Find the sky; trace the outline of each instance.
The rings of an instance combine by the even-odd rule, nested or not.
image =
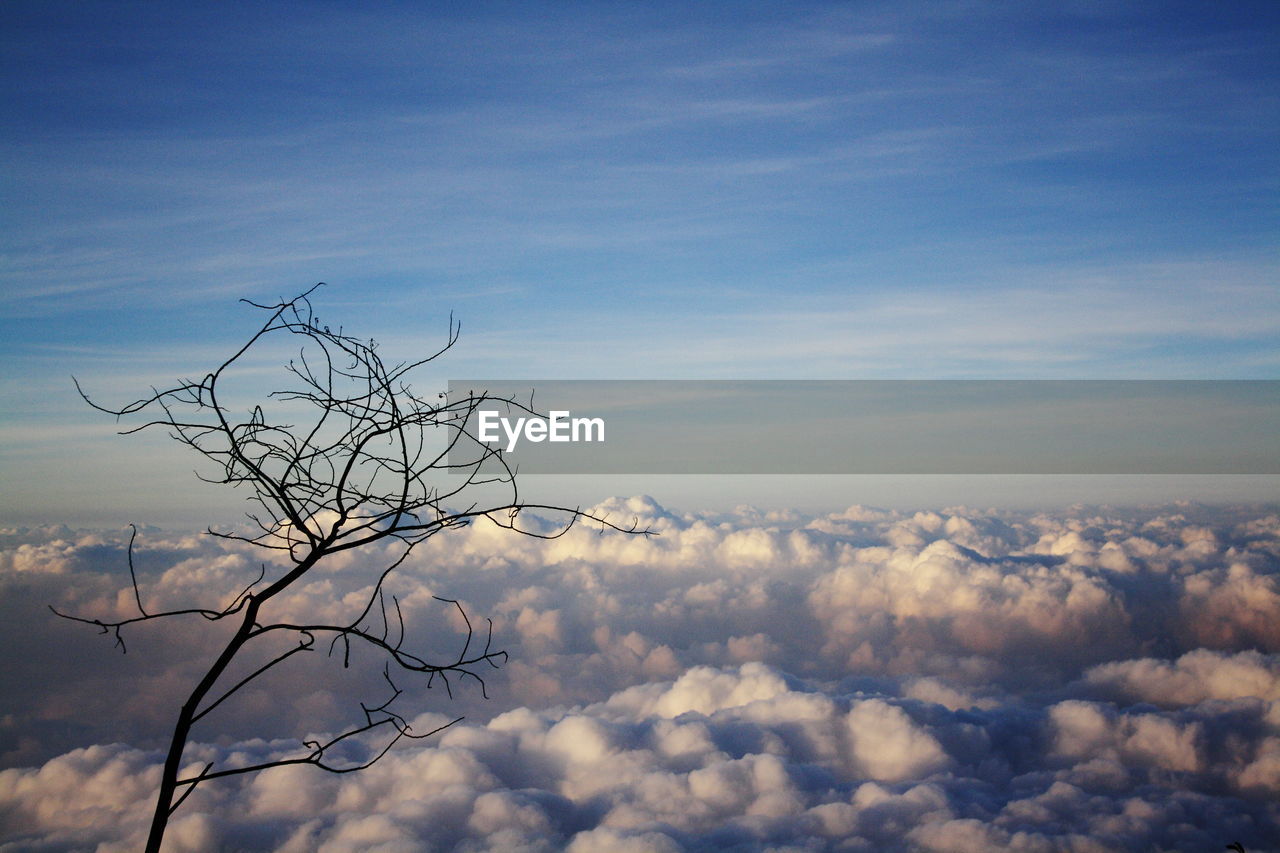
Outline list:
[[[1278,13],[1272,3],[1070,3],[416,4],[73,4],[13,2],[0,11],[0,144],[3,148],[0,272],[0,341],[5,478],[25,484],[20,501],[7,489],[5,512],[28,521],[62,521],[59,511],[109,524],[102,501],[125,476],[188,507],[172,514],[190,520],[214,504],[182,494],[186,468],[152,443],[114,441],[73,393],[71,373],[109,400],[131,399],[152,384],[206,369],[241,342],[256,320],[237,299],[284,299],[323,279],[320,315],[409,356],[442,341],[451,311],[464,332],[437,375],[530,378],[1276,378],[1280,315],[1277,252]],[[728,491],[793,503],[817,489],[828,504],[853,487],[884,501],[925,502],[936,483],[900,492],[868,481],[840,483],[676,481],[685,505],[729,501]],[[1180,485],[1190,497],[1263,497],[1275,483]],[[1168,485],[1095,484],[1093,497],[1163,497]],[[587,500],[674,486],[661,480],[626,490],[580,481]],[[1058,484],[1054,500],[1086,499],[1092,491]]]
[[[425,394],[451,380],[1280,379],[1280,9],[1272,2],[393,3],[14,2],[0,7],[0,649],[0,850],[138,850],[175,709],[206,670],[219,625],[178,618],[129,627],[127,656],[91,626],[54,618],[48,608],[110,621],[155,608],[221,607],[259,577],[287,572],[276,553],[192,532],[242,522],[243,495],[197,482],[190,457],[159,433],[125,438],[74,389],[116,406],[221,363],[261,325],[257,309],[311,288],[320,322],[378,342],[389,361],[435,352],[459,322],[460,340],[416,379]],[[1280,817],[1280,476],[695,475],[522,477],[523,495],[633,520],[656,536],[601,535],[584,527],[545,541],[478,524],[428,540],[388,580],[413,645],[434,660],[459,648],[461,624],[433,595],[456,599],[510,658],[451,698],[408,682],[399,706],[420,732],[467,717],[432,739],[399,745],[371,770],[337,778],[302,766],[202,785],[171,824],[169,851],[714,851],[1119,851],[1277,847]],[[346,668],[322,654],[298,655],[200,720],[185,757],[226,767],[297,754],[302,739],[337,734],[386,695],[379,665]],[[351,620],[397,552],[388,544],[329,557],[263,617]],[[272,388],[282,352],[270,349],[234,375],[251,398]]]

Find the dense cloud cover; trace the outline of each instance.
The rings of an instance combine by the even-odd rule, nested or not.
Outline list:
[[[547,542],[480,525],[432,539],[404,564],[395,589],[417,645],[447,653],[461,638],[459,618],[431,595],[457,597],[472,616],[490,616],[511,662],[487,677],[487,702],[473,685],[457,684],[452,702],[437,688],[401,697],[420,732],[468,716],[430,740],[398,747],[373,769],[342,777],[299,766],[205,785],[183,806],[169,838],[172,850],[251,849],[350,851],[984,850],[1065,851],[1217,849],[1237,840],[1253,852],[1280,847],[1280,517],[1272,507],[1070,511],[1027,515],[955,509],[905,514],[858,507],[816,518],[743,509],[729,515],[675,514],[644,497],[596,508],[653,527],[652,538],[603,535],[584,527]],[[131,613],[123,534],[7,530],[0,555],[0,614],[12,664],[3,673],[0,727],[0,850],[135,850],[147,822],[165,727],[205,656],[199,620],[127,631],[127,656],[88,628],[52,618],[44,605],[98,615]],[[347,670],[318,654],[204,722],[187,760],[243,762],[295,753],[301,735],[339,730],[380,687],[381,671]],[[203,537],[144,530],[134,554],[148,606],[225,602],[258,573],[260,554]],[[373,554],[347,554],[280,609],[344,616],[379,565]]]

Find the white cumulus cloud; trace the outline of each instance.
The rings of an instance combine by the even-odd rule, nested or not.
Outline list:
[[[675,513],[646,497],[613,500],[598,508],[654,527],[655,537],[606,536],[584,527],[552,542],[522,538],[483,524],[432,539],[400,568],[393,585],[414,648],[447,657],[462,639],[457,611],[431,596],[457,598],[478,625],[492,617],[495,644],[512,658],[487,676],[487,701],[474,684],[455,683],[455,699],[410,683],[398,702],[420,732],[468,716],[427,741],[402,743],[366,772],[336,776],[303,766],[205,784],[183,805],[170,831],[172,849],[549,851],[562,850],[1099,850],[1218,849],[1236,840],[1252,851],[1276,849],[1280,818],[1280,528],[1273,510],[1195,508],[1019,514],[952,510],[904,513],[855,507],[828,515]],[[210,652],[201,619],[126,629],[127,656],[88,626],[59,620],[46,609],[116,617],[137,611],[124,558],[128,532],[8,531],[0,541],[0,631],[14,654],[0,684],[0,826],[13,850],[135,850],[145,834],[167,724]],[[243,762],[292,753],[301,737],[338,731],[360,715],[359,701],[386,698],[381,673],[316,652],[259,688],[246,689],[198,727],[187,761]],[[199,537],[146,530],[133,554],[145,603],[227,602],[260,570],[251,550]],[[278,612],[339,619],[364,604],[381,552],[322,566],[313,582],[281,602]]]

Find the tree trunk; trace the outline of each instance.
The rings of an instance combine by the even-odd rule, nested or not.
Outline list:
[[[255,624],[260,603],[259,599],[250,596],[247,601],[243,620],[236,632],[215,662],[194,689],[180,710],[164,765],[161,782],[145,851],[149,853],[160,853],[162,841],[172,812],[182,758],[197,709],[210,690],[246,641]]]

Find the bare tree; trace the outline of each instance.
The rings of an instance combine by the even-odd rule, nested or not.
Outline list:
[[[506,659],[506,653],[492,647],[492,625],[477,633],[459,602],[438,598],[455,609],[467,628],[459,650],[439,660],[405,647],[405,624],[398,599],[387,592],[386,581],[417,546],[436,534],[483,519],[530,536],[554,539],[577,522],[591,519],[603,528],[647,535],[634,524],[625,528],[573,508],[521,503],[513,471],[500,453],[477,440],[468,425],[480,406],[495,403],[527,409],[516,400],[473,394],[461,399],[419,396],[407,381],[411,371],[441,356],[457,341],[458,327],[451,318],[444,347],[420,361],[385,364],[374,341],[359,340],[318,322],[309,299],[315,289],[276,305],[249,304],[268,313],[268,319],[241,348],[200,380],[186,380],[115,409],[96,404],[76,385],[88,405],[121,418],[135,416],[146,420],[121,434],[160,428],[214,465],[201,479],[246,489],[253,507],[247,532],[207,529],[210,535],[274,552],[257,577],[223,606],[154,610],[146,608],[133,563],[135,528],[129,542],[129,568],[138,616],[111,621],[53,612],[98,627],[124,649],[123,629],[145,621],[199,617],[214,623],[227,619],[236,627],[178,711],[164,765],[146,850],[158,852],[170,817],[198,785],[215,779],[301,763],[339,774],[370,767],[403,738],[424,738],[441,731],[414,732],[394,703],[403,694],[398,679],[414,675],[451,690],[451,679],[470,680],[485,688],[481,671]],[[210,762],[194,775],[179,776],[192,728],[247,686],[296,655],[321,649],[349,664],[353,645],[380,655],[387,692],[380,702],[361,704],[360,718],[327,740],[303,740],[296,755],[246,765],[218,766]],[[283,592],[301,587],[327,557],[376,544],[395,546],[376,550],[386,559],[353,618],[337,623],[283,616],[269,605]],[[224,393],[229,378],[254,352],[285,335],[298,353],[287,365],[290,386],[273,392],[238,415]],[[553,529],[520,525],[524,510],[540,510],[560,519]]]

